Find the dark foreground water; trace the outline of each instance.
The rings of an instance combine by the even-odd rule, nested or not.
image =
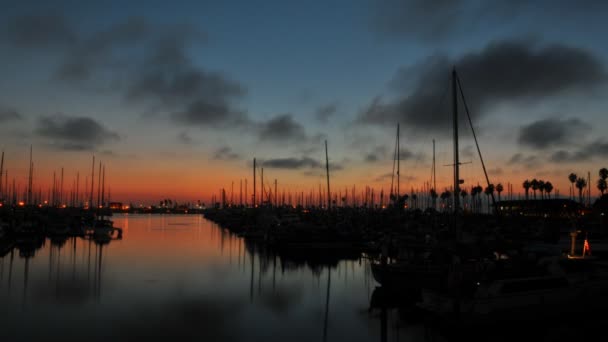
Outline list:
[[[403,305],[393,296],[382,303],[367,260],[354,256],[339,260],[313,256],[276,255],[258,246],[248,244],[200,216],[118,215],[113,218],[116,226],[124,229],[123,239],[102,243],[79,238],[59,239],[20,239],[0,260],[0,341],[301,341],[432,341],[463,340],[576,340],[597,326],[602,332],[607,321],[582,318],[584,324],[576,323],[567,315],[558,320],[524,326],[509,324],[483,329],[462,329],[455,337],[408,304]]]
[[[378,341],[381,337],[381,311],[370,310],[370,301],[376,286],[366,260],[357,258],[341,261],[277,256],[232,235],[200,216],[118,215],[113,217],[116,226],[124,229],[123,239],[101,244],[80,238],[35,240],[22,239],[0,261],[0,341],[118,341],[145,340],[150,341],[173,340],[236,341]],[[410,325],[397,318],[397,312],[387,312],[387,340],[423,341],[426,330],[418,323]]]

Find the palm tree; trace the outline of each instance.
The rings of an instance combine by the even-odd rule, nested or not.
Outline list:
[[[498,195],[499,201],[501,201],[501,193],[504,189],[502,184],[500,183],[499,182],[496,186],[496,191]]]
[[[433,201],[433,208],[436,209],[436,200],[438,196],[438,195],[435,189],[431,189],[430,192],[431,197]]]
[[[574,185],[577,180],[577,175],[574,173],[570,173],[572,174],[569,174],[568,178],[571,183],[571,199],[574,195]]]
[[[587,183],[585,179],[583,178],[577,178],[575,186],[579,191],[579,200],[582,206],[583,202],[582,192],[583,190],[587,185]]]
[[[472,187],[470,191],[471,197],[471,205],[472,211],[475,211],[476,205],[476,201],[477,191],[476,187]]]
[[[538,183],[538,187],[540,192],[541,198],[541,200],[544,199],[545,182],[543,180],[539,180]]]
[[[481,211],[481,200],[480,195],[483,191],[483,190],[482,186],[479,185],[475,187],[475,191],[477,192],[478,196],[477,200],[477,204],[476,204],[478,212]]]
[[[599,178],[597,182],[597,187],[600,192],[603,197],[605,191],[606,191],[608,187],[608,183],[605,179]]]
[[[446,207],[446,201],[450,196],[450,192],[446,190],[447,191],[442,192],[440,196],[440,199],[442,200],[444,211]]]
[[[539,187],[539,183],[537,179],[534,178],[530,183],[534,194],[534,198],[536,201],[536,191],[537,191]]]
[[[487,201],[488,213],[490,212],[490,200],[489,202],[490,195],[492,195],[494,191],[494,185],[492,184],[490,184],[485,188],[484,193],[485,193],[487,197]]]
[[[599,177],[604,180],[608,179],[608,169],[606,168],[601,168],[599,171]]]
[[[461,198],[462,196],[463,208],[465,207],[465,198],[466,198],[468,194],[466,190],[464,189],[463,188],[460,192]]]
[[[529,197],[529,190],[531,186],[531,182],[530,181],[526,179],[523,183],[523,187],[525,190],[525,195],[527,201]]]
[[[550,198],[550,193],[552,192],[553,188],[553,186],[551,182],[550,181],[546,181],[544,186],[545,190],[546,193],[548,198]]]

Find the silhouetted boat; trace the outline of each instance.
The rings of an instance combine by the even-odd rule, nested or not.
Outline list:
[[[480,321],[484,319],[535,319],[540,315],[545,316],[555,314],[571,314],[605,306],[608,301],[608,264],[599,262],[592,257],[574,259],[566,258],[550,258],[539,261],[542,270],[534,274],[510,275],[485,281],[481,280],[473,284],[461,284],[450,293],[426,288],[422,290],[422,299],[418,306],[427,311],[440,316],[451,316],[457,313],[460,317]]]

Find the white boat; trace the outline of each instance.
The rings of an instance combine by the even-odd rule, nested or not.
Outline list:
[[[602,307],[608,303],[608,264],[602,263],[591,257],[585,258],[553,258],[544,260],[548,273],[532,276],[512,277],[492,280],[487,282],[478,282],[473,290],[465,294],[462,288],[459,295],[457,290],[449,294],[423,288],[422,299],[417,305],[424,310],[440,316],[451,316],[455,314],[464,317],[469,317],[477,319],[490,318],[494,319],[501,318],[534,319],[542,315],[559,314],[581,312]]]

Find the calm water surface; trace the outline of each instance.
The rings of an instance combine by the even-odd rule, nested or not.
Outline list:
[[[21,240],[14,249],[0,259],[0,332],[3,341],[61,340],[74,341],[188,340],[255,341],[399,341],[441,340],[415,319],[408,321],[399,310],[389,310],[382,325],[380,310],[369,308],[376,285],[366,260],[355,258],[348,260],[322,262],[276,256],[229,233],[201,216],[118,215],[113,217],[116,226],[124,229],[123,239],[101,244],[80,238],[35,240]]]

